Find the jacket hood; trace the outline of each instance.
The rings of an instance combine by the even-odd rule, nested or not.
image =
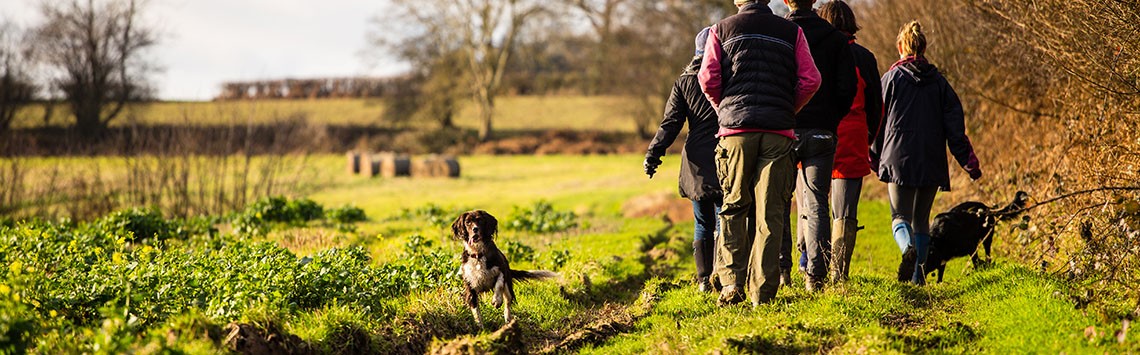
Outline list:
[[[923,85],[934,82],[940,77],[940,73],[934,65],[930,64],[924,60],[904,60],[895,65],[905,76],[913,82],[919,85]]]
[[[813,11],[809,10],[799,10],[794,12],[789,13],[786,18],[801,27],[810,44],[808,45],[815,45],[822,40],[836,34],[842,35],[845,40],[851,36],[837,29]]]
[[[688,75],[697,74],[699,71],[702,63],[703,57],[702,55],[698,55],[693,57],[691,61],[683,70],[682,75]]]

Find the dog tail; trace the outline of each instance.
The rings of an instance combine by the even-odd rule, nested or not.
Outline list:
[[[515,280],[521,281],[538,280],[557,277],[559,275],[556,273],[551,271],[541,270],[530,271],[516,270],[511,270],[511,278]]]

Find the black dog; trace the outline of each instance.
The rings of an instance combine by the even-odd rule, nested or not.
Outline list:
[[[452,225],[453,236],[464,242],[464,250],[462,256],[461,272],[465,288],[465,300],[480,328],[484,327],[478,307],[478,294],[493,290],[492,304],[496,307],[504,306],[504,323],[512,320],[511,308],[515,300],[513,282],[554,277],[558,275],[549,271],[523,271],[510,269],[507,259],[494,243],[493,238],[497,231],[497,220],[487,212],[480,210],[466,212],[459,216]]]
[[[996,210],[982,203],[973,201],[961,203],[947,212],[938,214],[931,225],[931,244],[927,258],[923,268],[929,274],[937,270],[937,281],[942,282],[947,262],[953,258],[971,256],[974,265],[979,265],[981,261],[978,249],[979,244],[983,245],[987,261],[991,256],[991,248],[994,228],[997,222],[1013,220],[1023,211],[1029,198],[1027,193],[1018,190],[1013,201],[1003,208]]]

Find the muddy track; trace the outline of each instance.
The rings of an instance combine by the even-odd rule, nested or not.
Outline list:
[[[667,248],[673,226],[670,222],[664,227],[644,237],[639,250],[644,254],[639,260],[645,268],[646,272],[596,287],[591,286],[584,292],[574,293],[563,291],[563,296],[573,301],[592,305],[590,310],[570,319],[564,329],[552,331],[528,331],[536,327],[521,326],[522,330],[508,328],[521,327],[514,322],[509,323],[490,335],[470,334],[434,344],[430,347],[433,354],[508,353],[568,353],[585,346],[600,344],[615,336],[635,330],[635,323],[650,313],[662,293],[680,286],[669,281],[648,283],[654,276],[664,280],[671,280],[680,269],[675,266],[676,256],[684,252]],[[637,290],[637,297],[632,299],[613,299],[598,296],[630,293]],[[508,336],[518,333],[522,336]]]

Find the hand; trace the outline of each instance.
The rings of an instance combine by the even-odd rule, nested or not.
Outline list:
[[[646,157],[646,158],[643,164],[646,173],[651,179],[655,173],[657,168],[662,162],[659,158],[653,157]]]
[[[982,172],[979,168],[975,168],[967,171],[971,180],[976,181],[981,178],[982,174]]]
[[[975,181],[979,179],[982,175],[982,170],[981,172],[980,165],[975,157],[971,157],[970,161],[963,167],[967,172],[971,180]]]

